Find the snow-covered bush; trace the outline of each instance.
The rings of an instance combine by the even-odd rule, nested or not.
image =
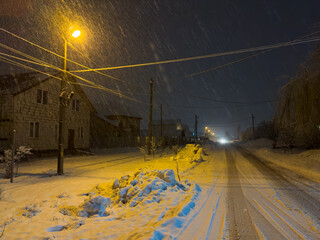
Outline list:
[[[139,147],[140,151],[143,155],[144,157],[144,161],[146,161],[146,157],[148,153],[148,146],[146,145]]]
[[[12,169],[11,170],[12,152],[11,148],[6,150],[4,150],[4,155],[2,156],[0,156],[0,163],[2,163],[2,168],[5,168],[5,174],[4,178],[10,178]],[[21,146],[15,151],[14,162],[14,163],[16,167],[16,174],[18,171],[18,167],[17,163],[21,162],[22,161],[28,156],[32,154],[31,152],[31,148],[25,146]]]

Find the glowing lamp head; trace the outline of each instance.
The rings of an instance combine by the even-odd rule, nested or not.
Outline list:
[[[78,38],[80,36],[81,32],[80,30],[77,30],[73,32],[72,35],[74,38]]]

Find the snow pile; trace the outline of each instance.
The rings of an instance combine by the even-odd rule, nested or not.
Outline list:
[[[87,202],[84,205],[84,209],[80,214],[80,215],[85,217],[90,216],[97,214],[99,215],[97,216],[106,216],[105,211],[106,213],[106,208],[111,206],[111,202],[110,198],[105,197],[101,196],[97,196],[97,197],[91,199]]]
[[[198,143],[197,145],[194,144],[187,144],[186,147],[180,150],[176,157],[176,160],[180,160],[191,163],[196,162],[202,162],[203,160],[202,155],[205,155],[203,150]]]
[[[111,187],[106,184],[100,184],[96,187],[97,193],[103,195],[107,196],[111,196],[111,200],[113,204],[121,207],[125,204],[131,207],[135,207],[139,204],[143,204],[158,203],[163,200],[162,197],[162,193],[166,191],[188,191],[192,184],[187,180],[179,182],[176,180],[174,171],[172,169],[160,170],[143,170],[141,169],[132,176],[126,175],[114,181]],[[200,190],[199,186],[197,186],[197,190]]]

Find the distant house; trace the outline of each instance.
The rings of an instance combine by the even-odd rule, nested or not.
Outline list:
[[[19,74],[0,76],[0,150],[8,148],[12,145],[13,130],[16,130],[15,137],[15,145],[19,146],[23,145],[31,147],[34,151],[54,151],[58,149],[59,117],[59,112],[60,80],[37,73],[23,73]],[[72,84],[67,84],[65,91],[67,94],[73,91],[74,95],[66,107],[64,137],[64,149],[89,149],[90,121],[90,112],[95,111],[87,97],[79,85]]]
[[[166,142],[173,142],[171,141],[177,142],[174,139],[180,140],[190,135],[189,128],[186,124],[182,124],[181,120],[177,119],[168,119],[162,121],[162,136]],[[161,135],[161,121],[159,120],[154,120],[152,123],[152,135],[158,139]]]
[[[141,118],[139,117],[134,116],[118,115],[110,115],[106,116],[107,119],[115,121],[119,124],[117,125],[118,129],[118,136],[122,136],[125,135],[129,136],[136,137],[140,136],[140,124]]]
[[[90,142],[90,148],[109,148],[116,147],[137,146],[139,141],[140,133],[140,122],[141,118],[136,116],[120,115],[121,114],[108,115],[106,116],[100,113],[95,113],[91,115],[91,122],[90,129],[91,127]]]
[[[175,120],[176,119],[171,119],[167,120],[163,120],[162,123],[162,136],[165,137],[169,137],[176,138],[180,136],[181,136],[182,132],[186,130],[186,126],[183,125],[179,119]],[[152,135],[158,137],[160,137],[161,133],[161,121],[159,120],[154,120],[152,123]]]
[[[118,131],[117,125],[117,121],[111,121],[101,114],[96,113],[92,113],[91,115],[90,122],[90,148],[107,148],[118,147],[118,144],[116,140]]]

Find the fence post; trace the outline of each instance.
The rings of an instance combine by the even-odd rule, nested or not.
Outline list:
[[[10,182],[13,183],[14,168],[14,164],[15,148],[15,134],[16,130],[13,130],[13,134],[12,147],[12,152],[11,167],[11,171]]]

